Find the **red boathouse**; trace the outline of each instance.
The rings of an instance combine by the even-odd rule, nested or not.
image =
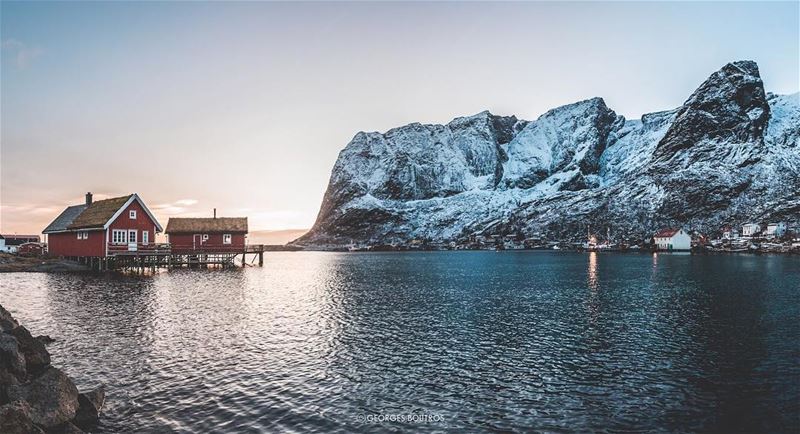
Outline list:
[[[215,209],[213,218],[170,218],[167,225],[165,232],[167,234],[172,253],[180,254],[203,253],[223,253],[227,252],[238,253],[245,251],[245,247],[248,230],[247,217],[221,217],[217,218]]]
[[[155,237],[157,233],[162,232],[162,228],[140,197],[136,194],[96,201],[92,201],[92,194],[87,192],[84,204],[67,207],[43,232],[48,238],[48,253],[53,256],[66,257],[108,257],[116,254],[152,250],[156,248]]]

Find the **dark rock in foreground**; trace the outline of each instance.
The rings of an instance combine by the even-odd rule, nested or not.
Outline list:
[[[62,371],[50,365],[50,355],[43,344],[54,340],[46,336],[33,337],[27,329],[19,324],[7,310],[0,306],[0,381],[0,433],[82,433],[81,428],[87,429],[96,425],[105,399],[105,393],[102,387],[80,395],[73,381]]]
[[[85,432],[74,424],[69,422],[64,423],[56,426],[52,428],[48,429],[47,434],[82,434]]]
[[[0,306],[0,332],[4,332],[12,330],[20,325],[18,323],[13,317],[1,304]]]
[[[27,402],[23,401],[18,401],[0,406],[0,432],[6,434],[31,434],[44,433],[44,431],[31,420],[31,409]]]
[[[40,342],[45,345],[55,342],[55,339],[51,337],[48,335],[40,335],[35,338]]]
[[[0,373],[0,379],[7,378],[6,381],[10,384],[18,379],[23,379],[27,377],[26,362],[25,356],[19,347],[18,341],[11,335],[3,333],[0,336],[0,367]]]
[[[82,393],[78,394],[78,409],[74,419],[74,423],[81,428],[90,428],[98,423],[100,412],[105,402],[105,390],[102,386],[90,392]]]
[[[50,427],[62,424],[74,419],[78,406],[78,390],[70,378],[57,368],[49,367],[44,373],[27,384],[12,386],[8,387],[8,397],[10,401],[24,401],[30,404],[31,410],[31,419],[40,426]]]
[[[6,333],[16,338],[19,345],[20,352],[24,355],[26,363],[26,369],[30,375],[36,375],[43,372],[50,364],[50,355],[42,342],[32,336],[28,330],[23,326],[19,326]]]

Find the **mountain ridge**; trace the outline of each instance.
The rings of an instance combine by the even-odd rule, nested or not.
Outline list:
[[[311,248],[335,248],[350,244],[402,244],[421,239],[438,242],[460,241],[473,234],[530,236],[536,234],[558,239],[585,237],[587,226],[612,228],[617,233],[639,238],[663,226],[681,226],[706,232],[739,220],[800,217],[800,106],[797,94],[777,95],[765,92],[755,61],[738,61],[727,64],[707,78],[679,108],[642,115],[640,119],[628,120],[612,111],[599,96],[554,108],[531,121],[483,112],[470,116],[458,117],[445,125],[413,123],[381,133],[359,132],[338,156],[314,227],[293,243]]]

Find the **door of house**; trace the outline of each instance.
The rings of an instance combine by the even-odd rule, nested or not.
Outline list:
[[[199,248],[201,246],[202,242],[202,235],[200,234],[194,234],[193,237],[193,249],[195,250]]]
[[[135,230],[129,230],[128,233],[128,250],[131,251],[137,251],[137,231]]]

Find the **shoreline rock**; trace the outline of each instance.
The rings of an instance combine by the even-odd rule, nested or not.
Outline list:
[[[42,374],[30,382],[25,384],[10,386],[7,393],[10,402],[25,401],[31,406],[30,419],[39,426],[50,427],[57,426],[70,421],[74,418],[78,407],[78,392],[77,388],[70,378],[60,370],[51,366]]]
[[[74,424],[81,428],[86,429],[90,428],[97,424],[101,410],[104,404],[105,398],[105,388],[101,386],[89,392],[78,394],[78,408],[75,416],[73,420]]]
[[[0,273],[9,272],[80,272],[91,271],[90,268],[77,262],[68,260],[54,258],[26,257],[0,252]]]
[[[97,425],[105,398],[105,391],[102,386],[89,392],[80,393],[71,378],[58,368],[51,366],[51,357],[44,344],[54,341],[49,336],[34,336],[22,325],[0,304],[0,433],[42,433],[47,432],[80,433]]]
[[[27,402],[23,401],[17,401],[12,403],[0,406],[0,432],[8,434],[36,434],[45,432],[38,426],[33,423],[31,419],[31,409]]]

